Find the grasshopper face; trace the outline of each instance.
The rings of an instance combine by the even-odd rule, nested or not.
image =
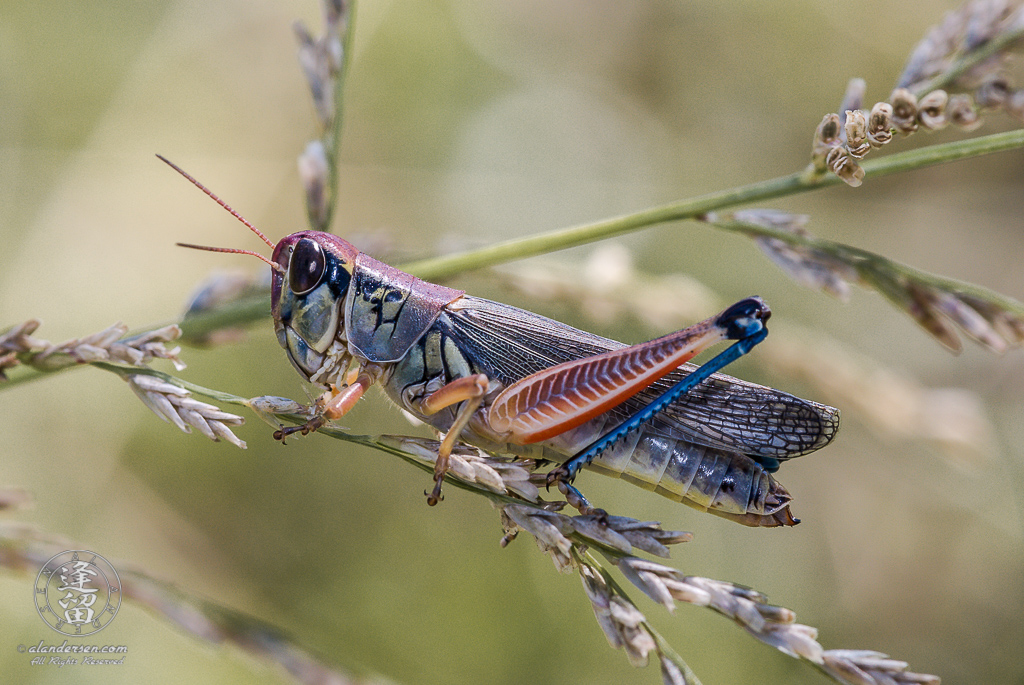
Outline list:
[[[350,243],[330,234],[312,231],[302,231],[290,235],[278,242],[271,260],[281,266],[281,271],[274,270],[272,285],[272,311],[278,340],[296,369],[309,380],[324,366],[326,352],[337,338],[345,339],[343,311],[358,252]]]

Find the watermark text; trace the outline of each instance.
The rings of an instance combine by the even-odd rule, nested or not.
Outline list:
[[[33,655],[29,663],[34,666],[55,666],[59,668],[66,666],[111,665],[122,665],[129,648],[125,645],[69,644],[66,640],[60,644],[49,644],[41,640],[38,644],[32,645],[19,644],[17,648],[18,652]]]

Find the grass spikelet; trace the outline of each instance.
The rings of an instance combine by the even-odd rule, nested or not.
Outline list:
[[[143,374],[126,374],[124,377],[132,391],[160,418],[174,425],[187,434],[194,428],[213,441],[225,440],[243,449],[247,445],[235,435],[229,427],[244,424],[244,419],[239,416],[221,411],[218,407],[193,399],[189,390],[152,376]]]

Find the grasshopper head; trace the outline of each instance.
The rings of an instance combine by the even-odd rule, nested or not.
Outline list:
[[[300,231],[284,238],[275,245],[272,261],[282,268],[273,271],[272,292],[272,312],[278,341],[286,351],[293,364],[307,379],[315,375],[323,365],[327,351],[338,336],[343,323],[343,308],[359,252],[349,243],[331,234],[313,231]]]
[[[156,156],[203,191],[245,225],[274,250],[272,259],[250,250],[204,246],[184,243],[178,245],[195,249],[226,253],[246,254],[259,258],[272,268],[272,311],[278,340],[299,372],[309,379],[322,369],[325,359],[325,354],[342,331],[343,321],[342,311],[359,252],[349,243],[331,234],[313,231],[303,231],[291,234],[275,244],[254,226],[211,191],[182,169],[162,156]]]

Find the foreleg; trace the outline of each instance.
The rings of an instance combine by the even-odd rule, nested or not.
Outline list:
[[[373,383],[373,378],[365,372],[361,372],[354,382],[341,389],[333,386],[318,399],[316,404],[317,410],[315,416],[302,425],[282,428],[274,433],[275,439],[284,441],[287,436],[297,433],[304,435],[317,430],[330,421],[339,419],[347,413],[358,401]]]

